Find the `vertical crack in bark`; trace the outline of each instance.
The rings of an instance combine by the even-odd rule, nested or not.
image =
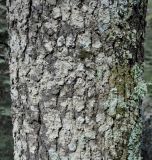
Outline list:
[[[32,13],[32,0],[29,0],[29,2],[28,6],[29,10],[28,14],[26,18],[26,22],[25,25],[27,25],[26,31],[27,29],[26,38],[26,43],[25,47],[22,52],[23,57],[22,55],[22,61],[24,61],[25,56],[27,48],[29,44],[30,38],[29,39],[30,25],[30,20]]]
[[[41,139],[41,132],[40,134],[41,130],[41,126],[42,124],[41,115],[42,117],[41,112],[40,106],[38,103],[38,120],[39,128],[37,132],[37,142],[38,142],[37,146],[38,144],[37,149],[37,154],[38,158],[40,155],[39,151],[40,149],[41,144],[42,146]]]
[[[14,11],[9,13],[9,17],[15,17],[12,21],[17,26],[24,25],[26,29],[25,33],[21,32],[20,28],[10,27],[13,34],[11,38],[12,47],[10,64],[12,69],[12,98],[14,102],[12,107],[16,113],[22,113],[21,117],[14,116],[16,123],[14,121],[14,137],[16,146],[15,151],[15,160],[19,160],[24,157],[35,160],[40,159],[55,160],[59,159],[64,160],[70,159],[77,160],[83,160],[87,159],[98,160],[104,159],[123,160],[128,159],[132,154],[135,158],[137,154],[129,153],[130,147],[128,145],[129,141],[127,135],[131,135],[136,137],[134,142],[139,141],[137,131],[139,128],[132,130],[135,126],[140,115],[138,110],[139,100],[144,92],[138,84],[143,82],[140,78],[135,82],[136,78],[132,77],[132,70],[136,64],[140,65],[139,46],[142,42],[142,35],[137,32],[144,29],[137,25],[145,19],[139,20],[135,12],[132,12],[133,8],[132,1],[89,1],[85,0],[81,1],[76,1],[72,0],[66,1],[47,0],[43,1],[35,1],[29,0],[21,5],[13,2],[11,7]],[[20,22],[20,8],[14,9],[19,5],[27,11],[26,15]],[[27,85],[28,95],[21,92],[23,82]],[[23,141],[20,148],[21,156],[18,155],[17,146],[20,142],[18,141]],[[136,7],[142,12],[143,6],[141,5]],[[20,53],[24,54],[21,63],[20,59]],[[25,143],[24,140],[24,133],[21,132],[27,132]],[[131,17],[138,23],[136,26]],[[21,43],[26,42],[25,46]],[[18,45],[25,48],[21,49]],[[19,123],[21,126],[15,126]],[[24,147],[24,142],[27,147]],[[130,143],[134,146],[134,143]]]

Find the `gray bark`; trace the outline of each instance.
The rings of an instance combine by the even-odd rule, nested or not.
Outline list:
[[[126,160],[140,160],[140,150],[141,120],[140,105],[143,97],[146,91],[146,86],[143,81],[142,77],[143,65],[143,43],[145,24],[145,16],[147,0],[75,0],[14,0],[8,2],[9,11],[8,15],[10,35],[10,45],[11,49],[10,62],[11,89],[13,122],[14,152],[14,160]]]

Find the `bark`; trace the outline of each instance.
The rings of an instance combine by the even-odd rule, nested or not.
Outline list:
[[[142,125],[140,107],[141,101],[146,91],[146,86],[143,81],[142,77],[143,67],[143,44],[145,24],[145,16],[147,0],[91,0],[33,0],[8,0],[8,5],[9,11],[8,15],[10,34],[10,45],[11,49],[10,62],[11,90],[12,103],[14,150],[14,160],[126,160],[140,160],[140,138]]]

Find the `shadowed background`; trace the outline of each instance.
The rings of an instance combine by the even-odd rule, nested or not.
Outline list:
[[[11,103],[10,96],[9,75],[8,62],[6,59],[8,51],[7,41],[8,37],[7,31],[6,14],[6,0],[0,0],[0,160],[12,160],[13,154],[13,145],[12,130],[12,126],[10,112],[10,107]]]
[[[147,25],[146,30],[145,47],[145,72],[144,77],[147,83],[148,90],[148,94],[145,98],[143,102],[143,106],[142,107],[144,111],[144,117],[143,115],[144,125],[143,133],[142,148],[142,152],[143,160],[152,160],[152,0],[149,0],[147,15]]]

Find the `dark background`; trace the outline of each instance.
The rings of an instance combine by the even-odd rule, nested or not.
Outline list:
[[[8,51],[7,41],[8,37],[7,29],[6,16],[6,8],[5,6],[6,0],[0,0],[0,160],[13,160],[13,145],[12,130],[12,126],[10,112],[10,104],[11,106],[10,94],[9,77],[8,60],[6,59]]]

